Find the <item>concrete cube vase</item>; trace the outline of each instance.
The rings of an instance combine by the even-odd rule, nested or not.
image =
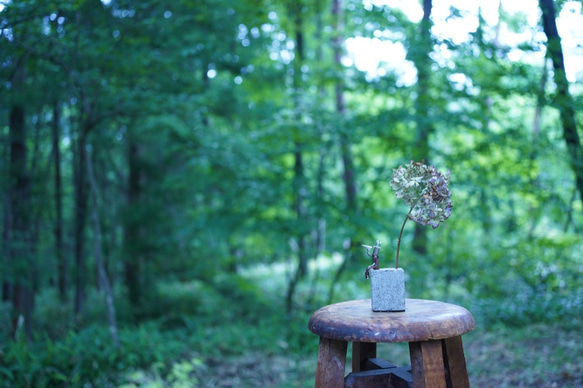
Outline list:
[[[371,292],[371,307],[374,312],[394,312],[405,311],[405,286],[404,271],[400,268],[383,268],[376,270],[370,270]]]

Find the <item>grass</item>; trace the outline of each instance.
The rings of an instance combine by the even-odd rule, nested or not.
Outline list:
[[[537,323],[521,327],[501,327],[495,328],[479,327],[473,332],[466,335],[465,342],[466,355],[471,381],[476,387],[583,387],[583,332],[580,328],[572,327],[564,327],[557,323]]]
[[[549,387],[574,388],[583,387],[583,334],[580,330],[566,329],[558,325],[535,324],[519,328],[506,328],[500,327],[490,330],[478,327],[475,331],[464,336],[465,351],[470,379],[472,387]],[[317,357],[317,345],[315,342],[308,353],[304,355],[280,353],[274,355],[258,352],[217,359],[212,357],[200,375],[200,387],[313,387]],[[409,364],[407,346],[403,344],[380,344],[378,348],[379,356],[399,365]]]
[[[140,311],[141,320],[137,322],[127,312],[123,295],[117,295],[118,303],[121,349],[113,349],[109,341],[102,298],[98,293],[90,297],[84,322],[74,321],[69,311],[55,302],[55,295],[49,292],[38,297],[37,324],[45,335],[38,335],[34,343],[0,341],[0,387],[24,386],[39,387],[175,387],[231,387],[292,388],[313,386],[317,360],[318,338],[308,330],[307,323],[312,311],[327,303],[328,281],[321,272],[315,281],[304,281],[297,290],[295,310],[290,315],[284,310],[285,275],[264,269],[246,272],[245,276],[222,275],[211,282],[160,282],[145,308]],[[583,335],[581,318],[575,314],[567,319],[516,325],[496,324],[495,316],[484,314],[483,310],[476,317],[478,327],[464,336],[464,345],[470,378],[473,387],[583,387]],[[378,348],[378,355],[398,365],[409,365],[407,344],[381,344]],[[332,302],[367,297],[367,283],[342,280],[343,287]],[[6,305],[0,311],[6,315]]]
[[[312,387],[316,369],[318,338],[307,329],[307,321],[312,311],[327,302],[316,299],[313,305],[297,311],[291,316],[286,315],[282,307],[263,295],[257,297],[255,305],[247,315],[233,312],[233,319],[225,318],[219,325],[195,319],[186,325],[194,332],[192,328],[199,327],[198,336],[204,338],[198,354],[203,361],[194,373],[200,387]],[[536,323],[527,325],[511,326],[500,324],[492,325],[492,317],[485,318],[477,317],[478,325],[474,331],[464,336],[465,350],[472,387],[583,387],[583,334],[580,320],[573,319],[562,322]],[[398,365],[409,365],[407,344],[381,344],[378,348],[379,357],[385,358]],[[342,298],[350,299],[362,297],[360,287],[352,285],[343,289]],[[304,298],[313,286],[306,283],[298,292]],[[270,281],[269,295],[278,295],[281,291]],[[255,298],[251,294],[242,297],[242,307]],[[248,292],[257,292],[258,287],[249,287]],[[256,279],[252,284],[261,285],[261,281]],[[346,365],[350,365],[350,353]]]

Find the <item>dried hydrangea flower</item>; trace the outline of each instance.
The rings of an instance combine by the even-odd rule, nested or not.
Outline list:
[[[452,209],[451,193],[448,186],[450,173],[443,174],[434,167],[425,165],[424,162],[417,162],[411,161],[408,165],[402,166],[394,170],[390,184],[395,192],[396,197],[402,199],[410,208],[399,235],[397,250],[396,265],[398,269],[398,260],[401,237],[406,221],[410,219],[422,225],[431,225],[434,229],[438,227],[440,223],[444,221],[450,217]]]

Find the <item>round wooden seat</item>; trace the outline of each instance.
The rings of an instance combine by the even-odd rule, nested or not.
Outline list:
[[[456,305],[436,301],[413,299],[407,299],[405,312],[373,312],[370,303],[370,299],[344,302],[326,306],[316,311],[311,317],[309,323],[309,329],[320,337],[351,342],[408,342],[434,340],[455,337],[473,330],[476,324],[473,317],[467,309]]]
[[[339,303],[323,307],[313,313],[308,323],[309,329],[320,337],[315,388],[344,387],[369,387],[384,386],[391,387],[412,386],[416,388],[431,387],[441,388],[449,387],[464,388],[469,386],[461,335],[475,329],[476,323],[470,312],[462,307],[447,303],[427,300],[406,299],[406,312],[372,312],[370,299],[364,299]],[[410,377],[403,377],[403,368],[394,367],[385,371],[362,371],[367,360],[376,359],[376,343],[409,342],[411,368],[405,368]],[[344,372],[348,342],[352,342],[352,373],[345,380]]]

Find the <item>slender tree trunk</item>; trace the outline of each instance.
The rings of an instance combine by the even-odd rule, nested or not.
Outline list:
[[[119,347],[118,332],[117,328],[116,313],[114,303],[113,293],[110,281],[105,268],[102,249],[101,234],[101,230],[99,221],[98,202],[99,199],[97,183],[92,165],[91,155],[87,152],[87,170],[93,201],[92,212],[92,217],[94,244],[94,252],[98,273],[100,286],[104,293],[106,305],[107,318],[111,337],[115,347]]]
[[[74,190],[75,194],[74,201],[74,253],[75,267],[74,272],[75,288],[74,311],[78,318],[83,314],[86,293],[88,268],[85,258],[85,235],[87,219],[87,212],[89,189],[89,183],[87,179],[87,149],[87,138],[90,132],[97,123],[95,116],[95,104],[97,96],[88,91],[84,80],[75,73],[73,77],[74,82],[79,91],[78,98],[80,104],[78,133],[74,150]],[[95,1],[82,2],[83,6],[79,8],[75,15],[77,28],[89,30],[94,27],[90,15],[102,10],[101,4]],[[72,59],[72,69],[78,69],[84,67],[77,62],[78,58],[75,54]],[[79,49],[81,35],[77,34],[75,41],[75,50]]]
[[[298,266],[296,271],[290,279],[286,300],[286,308],[288,313],[291,313],[293,306],[293,298],[297,284],[308,272],[307,243],[306,245],[307,234],[305,225],[306,221],[306,198],[307,190],[305,182],[304,160],[303,149],[301,115],[302,117],[302,68],[304,60],[304,39],[302,10],[303,6],[303,1],[299,1],[290,2],[290,13],[294,21],[295,45],[295,56],[293,66],[294,104],[295,120],[293,133],[294,149],[294,170],[293,189],[295,198],[294,209],[298,226],[296,239],[297,245]]]
[[[74,169],[75,207],[74,249],[75,265],[75,291],[74,310],[76,315],[80,316],[83,314],[87,280],[87,264],[85,258],[85,233],[87,213],[88,185],[86,174],[87,169],[86,164],[87,156],[86,143],[87,131],[82,130],[77,141]]]
[[[320,138],[319,154],[317,172],[316,201],[316,211],[315,215],[317,220],[317,225],[314,233],[314,248],[317,255],[324,251],[326,246],[326,225],[324,195],[324,181],[326,178],[326,162],[329,151],[329,142],[325,139],[326,129],[322,122],[318,121],[316,124]],[[317,45],[316,50],[316,62],[321,63],[324,59],[322,39],[323,33],[323,18],[324,16],[322,7],[323,3],[319,1],[315,3],[316,11],[315,9],[316,23],[315,40]],[[318,86],[318,97],[323,101],[326,97],[326,89],[321,85]],[[315,282],[318,276],[314,276],[313,281]]]
[[[316,221],[315,227],[312,231],[312,242],[314,257],[318,257],[326,248],[326,217],[324,197],[324,182],[326,178],[326,164],[329,147],[329,143],[326,139],[326,134],[327,130],[322,121],[316,121],[316,127],[319,137],[318,163],[316,177],[315,208],[314,214]],[[325,16],[323,8],[324,2],[318,1],[314,3],[315,24],[316,28],[314,35],[314,41],[316,42],[315,59],[318,64],[324,60],[322,39],[323,35],[323,19]],[[306,304],[311,306],[317,291],[317,286],[320,282],[320,270],[317,266],[311,277],[310,291],[306,299]],[[321,83],[318,87],[318,98],[323,102],[326,97],[326,91]]]
[[[124,275],[130,304],[134,307],[141,307],[142,298],[141,275],[142,270],[141,265],[142,260],[140,244],[141,228],[138,221],[130,210],[126,219],[124,244],[125,258]],[[128,162],[129,168],[127,194],[127,203],[128,209],[136,208],[140,206],[139,202],[141,195],[141,177],[142,173],[139,158],[139,146],[133,136],[130,137],[128,148]]]
[[[572,168],[575,174],[576,186],[579,192],[581,200],[583,201],[583,147],[578,133],[576,124],[574,103],[569,91],[569,86],[565,70],[561,41],[556,25],[554,3],[552,0],[539,0],[539,4],[542,12],[542,22],[545,33],[547,37],[547,53],[552,62],[554,73],[554,79],[557,90],[554,103],[559,110],[563,131],[563,135],[568,150]]]
[[[339,73],[335,83],[335,91],[336,113],[342,122],[346,111],[346,106],[344,92],[344,79],[342,73],[343,66],[341,62],[342,58],[344,38],[343,36],[344,30],[343,0],[333,0],[332,7],[332,15],[335,22],[335,36],[333,40],[333,51],[335,68]],[[343,172],[343,179],[345,190],[347,212],[354,214],[358,211],[357,200],[357,194],[356,175],[353,158],[351,145],[345,130],[340,131],[340,145],[342,158]]]
[[[432,119],[431,114],[432,110],[430,92],[431,60],[429,56],[432,47],[431,34],[431,20],[432,0],[423,0],[423,17],[420,24],[419,39],[418,45],[413,54],[413,58],[417,71],[418,76],[417,85],[417,96],[415,104],[416,110],[417,135],[416,144],[414,150],[414,159],[418,161],[425,160],[426,163],[430,163],[429,137],[433,131]],[[427,230],[425,227],[415,223],[413,245],[413,250],[418,254],[423,255],[427,255]]]
[[[10,199],[11,217],[9,229],[9,255],[14,272],[12,296],[13,312],[13,333],[15,338],[23,325],[26,338],[30,339],[32,334],[32,313],[34,300],[33,287],[34,282],[33,273],[35,264],[32,259],[32,249],[30,238],[31,229],[30,196],[30,187],[31,183],[27,167],[27,138],[25,118],[24,101],[21,95],[24,84],[24,68],[21,62],[16,70],[12,84],[14,89],[15,100],[10,110],[9,125],[10,153]]]
[[[343,123],[346,110],[346,105],[344,91],[345,86],[344,81],[342,60],[344,37],[344,6],[342,0],[332,0],[332,7],[331,11],[334,24],[334,36],[332,41],[334,62],[335,68],[338,73],[335,84],[335,106],[336,112],[339,122]],[[342,176],[344,187],[347,213],[350,217],[355,216],[358,212],[356,176],[351,145],[345,129],[340,124],[340,147],[343,170]],[[328,301],[333,299],[335,287],[341,276],[348,266],[348,264],[354,257],[352,249],[356,236],[349,236],[345,241],[343,260],[341,264],[336,271],[328,292]]]
[[[62,184],[60,142],[60,125],[61,111],[58,102],[55,102],[53,109],[52,134],[52,143],[54,159],[54,191],[55,211],[56,217],[54,227],[55,249],[55,255],[57,259],[57,265],[58,269],[57,276],[57,282],[59,298],[63,303],[67,301],[67,262],[64,254],[63,237],[63,221],[62,198]]]
[[[296,122],[299,131],[304,130],[301,128],[302,88],[301,83],[302,71],[302,67],[304,60],[304,40],[303,29],[302,2],[298,2],[298,6],[295,16],[295,27],[297,60],[294,65],[294,78]],[[302,224],[306,221],[306,195],[307,191],[305,183],[305,172],[303,152],[303,141],[295,139],[294,168],[296,199],[295,209],[298,221]],[[307,264],[306,239],[306,233],[305,228],[301,227],[298,236],[298,246],[299,268],[300,278],[306,276],[308,271]]]
[[[30,170],[29,175],[31,178],[31,185],[36,182],[37,186],[48,187],[49,183],[42,178],[50,176],[51,162],[51,156],[46,160],[46,164],[42,163],[41,146],[42,142],[41,135],[43,128],[43,121],[39,118],[36,122],[33,140],[33,151],[30,160]],[[30,233],[29,245],[33,257],[37,257],[37,252],[41,235],[43,211],[44,203],[38,199],[38,195],[34,198],[32,198],[33,193],[39,192],[31,189],[30,200],[31,205],[29,210],[31,214]],[[33,295],[37,293],[40,287],[39,270],[36,265],[31,265],[33,283],[32,284]],[[40,117],[43,113],[39,113],[36,117]]]
[[[298,249],[298,270],[300,279],[301,278],[308,274],[306,244],[306,232],[305,228],[306,216],[306,211],[305,207],[306,195],[305,179],[302,144],[299,141],[296,145],[296,150],[294,153],[294,169],[296,197],[295,206],[296,217],[298,221],[299,228],[297,237]]]
[[[2,241],[1,254],[2,252],[2,265],[6,268],[10,268],[11,255],[10,246],[12,227],[12,220],[13,218],[11,204],[11,187],[10,185],[3,202],[4,210]],[[2,288],[2,301],[6,302],[12,300],[13,288],[13,280],[10,274],[5,273],[3,277]],[[11,147],[6,147],[6,161],[10,160]]]

